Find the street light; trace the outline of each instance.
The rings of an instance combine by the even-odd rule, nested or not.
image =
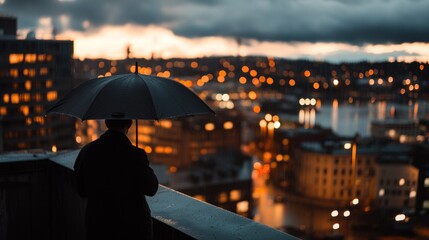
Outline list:
[[[399,214],[395,216],[395,221],[400,222],[400,221],[404,221],[406,219],[406,215],[404,214]]]
[[[351,211],[348,210],[344,211],[343,216],[347,218],[348,217],[350,216],[350,212]]]
[[[347,149],[351,149],[351,153],[352,175],[352,192],[354,197],[356,193],[356,169],[357,149],[357,142],[359,138],[359,136],[357,133],[354,137],[352,142],[351,143],[349,142],[344,144],[344,149],[349,150]],[[359,202],[360,201],[356,198],[352,200],[353,205],[357,205]]]

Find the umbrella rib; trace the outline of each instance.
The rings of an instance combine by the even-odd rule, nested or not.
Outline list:
[[[156,117],[155,118],[154,120],[159,121],[159,117],[157,112],[155,108],[155,102],[152,96],[150,89],[147,85],[146,82],[147,80],[143,79],[145,78],[142,78],[140,74],[137,74],[137,76],[142,80],[144,84],[147,89],[148,94],[149,96],[149,98],[151,101],[153,103],[148,105],[153,107],[152,108],[151,110],[154,114],[152,115]],[[150,77],[149,80],[151,80]]]
[[[82,117],[82,120],[90,119],[85,117],[89,113],[89,109],[90,110],[92,105],[98,97],[98,94],[96,94],[92,101],[91,102],[91,103],[86,110]],[[116,78],[112,78],[108,79],[109,82],[105,84],[102,88],[100,88],[98,92],[100,92],[109,85],[112,84],[113,84],[114,80],[115,80],[121,77],[123,75],[117,75]]]

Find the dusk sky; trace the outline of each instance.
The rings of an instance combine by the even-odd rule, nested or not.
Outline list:
[[[58,39],[69,39],[75,41],[75,58],[89,58],[102,57],[114,59],[124,59],[126,46],[130,46],[134,57],[149,57],[153,54],[157,57],[196,57],[239,54],[243,56],[256,55],[296,59],[309,59],[326,60],[334,62],[345,61],[380,61],[396,59],[400,61],[429,61],[429,1],[425,0],[230,0],[147,0],[143,1],[133,0],[110,1],[105,0],[0,0],[0,14],[16,16],[18,20],[19,36],[23,38],[30,30],[34,30],[38,38],[48,39],[52,37],[52,28],[56,29]]]

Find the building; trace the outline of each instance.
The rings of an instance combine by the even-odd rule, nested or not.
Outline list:
[[[74,147],[74,119],[60,116],[51,116],[45,117],[46,110],[52,103],[72,88],[73,69],[72,67],[73,41],[68,41],[25,39],[16,39],[13,31],[16,27],[16,19],[11,17],[0,17],[0,24],[2,35],[0,35],[0,76],[1,80],[0,97],[0,127],[1,131],[0,142],[1,151],[8,151],[37,148],[54,150]]]
[[[144,149],[153,163],[164,164],[176,168],[185,167],[198,160],[201,155],[213,154],[220,150],[239,151],[241,146],[241,132],[243,131],[241,125],[241,116],[239,112],[234,110],[216,110],[216,117],[210,116],[196,116],[189,118],[181,118],[172,120],[148,121],[139,121],[138,132],[138,137],[139,147]],[[76,141],[81,144],[85,144],[96,139],[106,130],[103,121],[93,120],[89,120],[82,123],[77,122]],[[134,123],[127,134],[129,138],[134,145],[136,141],[136,129]]]
[[[296,171],[297,185],[296,189],[302,194],[317,199],[328,200],[334,204],[345,203],[357,198],[363,203],[369,205],[374,197],[375,188],[374,179],[375,164],[377,156],[373,150],[369,149],[358,148],[356,156],[353,156],[351,149],[345,149],[343,142],[336,142],[328,141],[326,142],[310,142],[302,143],[296,155]],[[355,162],[351,161],[354,157]]]
[[[375,181],[376,185],[376,191],[374,202],[374,206],[380,209],[401,209],[414,210],[416,205],[417,188],[417,184],[419,171],[416,167],[412,165],[412,159],[407,156],[399,154],[400,155],[385,155],[378,158],[376,165]]]
[[[416,205],[417,186],[419,171],[413,164],[413,159],[410,155],[412,150],[410,146],[392,143],[383,143],[359,141],[356,145],[355,155],[347,145],[351,143],[324,141],[326,142],[310,142],[302,143],[296,155],[296,164],[297,188],[301,194],[321,201],[326,200],[334,204],[346,204],[356,198],[362,203],[365,208],[370,207],[377,209],[404,210],[414,210]]]
[[[195,198],[249,218],[253,218],[253,205],[252,196],[253,186],[251,174],[252,174],[252,162],[250,157],[236,152],[223,152],[219,153],[201,156],[199,160],[194,163],[187,168],[171,172],[171,167],[169,175],[166,185],[171,188],[184,193]]]

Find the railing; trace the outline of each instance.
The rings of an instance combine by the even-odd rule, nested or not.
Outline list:
[[[84,239],[84,217],[85,201],[76,194],[73,167],[78,151],[72,151],[51,157],[28,157],[28,160],[22,159],[18,161],[8,161],[0,158],[0,193],[4,193],[6,197],[0,198],[0,239],[40,239]],[[297,239],[292,236],[238,215],[190,197],[161,185],[155,197],[147,197],[151,210],[154,223],[154,233],[156,239]],[[6,186],[3,181],[7,178],[11,181],[21,178],[21,185],[14,185]],[[2,222],[2,211],[6,212],[7,220]],[[15,206],[5,204],[15,201]],[[17,190],[12,190],[11,186],[16,186]]]

